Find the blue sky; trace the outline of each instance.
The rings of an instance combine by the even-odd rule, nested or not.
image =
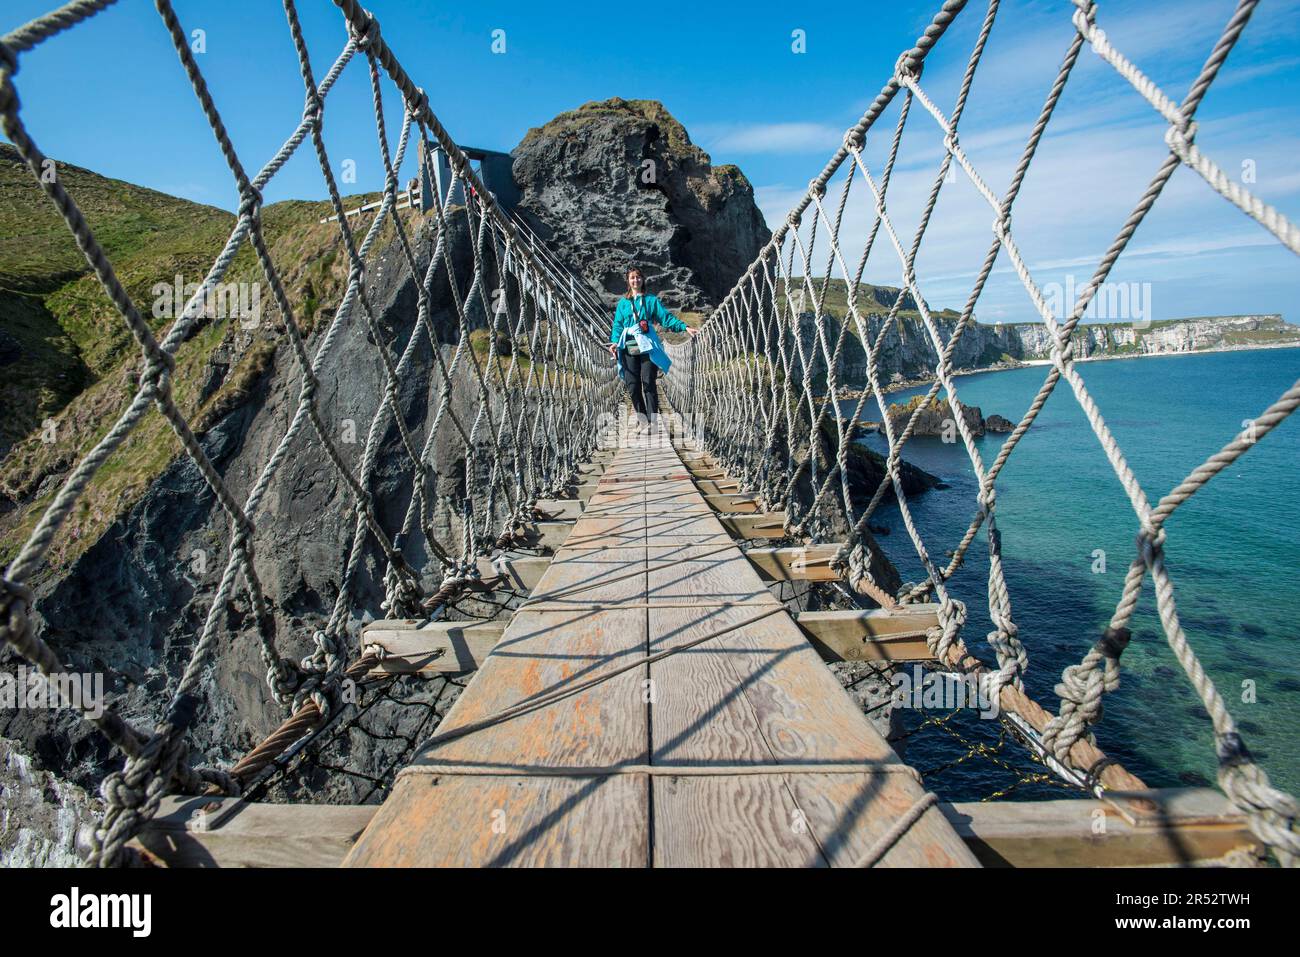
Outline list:
[[[528,129],[586,101],[616,96],[660,99],[716,162],[737,163],[749,177],[770,226],[780,222],[862,112],[938,5],[938,0],[841,5],[749,4],[437,4],[370,0],[385,35],[448,129],[463,144],[510,150]],[[151,2],[126,0],[26,55],[16,80],[28,128],[48,156],[229,210],[237,201],[232,183]],[[1017,204],[1013,230],[1034,274],[1043,283],[1083,283],[1165,156],[1163,120],[1099,56],[1085,50]],[[1113,275],[1154,319],[1222,313],[1275,312],[1299,320],[1300,276],[1296,258],[1187,169],[1179,169]],[[1293,219],[1300,217],[1300,110],[1292,92],[1300,86],[1300,0],[1264,0],[1199,113],[1198,145],[1234,177],[1253,164],[1252,191]],[[269,0],[176,0],[175,8],[187,30],[204,29],[207,49],[198,59],[246,166],[254,170],[272,155],[302,115],[302,87],[281,6]],[[1001,194],[1073,32],[1069,0],[1005,0],[962,122],[962,143],[995,193]],[[1098,21],[1116,45],[1175,99],[1181,99],[1234,7],[1232,0],[1100,2]],[[963,174],[944,190],[918,264],[922,292],[933,305],[961,307],[990,239],[991,212]],[[328,100],[326,129],[331,158],[357,162],[357,192],[382,186],[365,65],[357,59]],[[943,149],[937,126],[917,105],[909,122],[888,205],[904,243],[908,245]],[[939,108],[949,111],[987,4],[973,0],[936,48],[922,83]],[[328,0],[298,0],[319,78],[346,40],[340,15]],[[1032,306],[1003,257],[976,311],[984,322],[1033,319]],[[267,200],[324,197],[324,187],[310,149],[303,149],[267,189]],[[860,176],[846,215],[845,254],[855,261],[871,212]],[[866,270],[870,281],[899,284],[899,259],[882,234]],[[55,7],[51,0],[9,0],[0,11],[1,32]],[[868,160],[876,174],[901,96],[868,139]],[[505,30],[506,53],[492,52],[492,31]],[[792,52],[793,30],[806,32],[806,53]],[[389,118],[395,127],[401,104],[389,96]]]

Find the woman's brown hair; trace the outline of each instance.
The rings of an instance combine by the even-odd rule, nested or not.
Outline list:
[[[638,266],[631,266],[626,270],[625,277],[625,281],[628,286],[623,298],[630,299],[632,294],[629,279],[632,273],[636,273],[642,277],[643,295],[649,291],[646,287],[644,274]]]

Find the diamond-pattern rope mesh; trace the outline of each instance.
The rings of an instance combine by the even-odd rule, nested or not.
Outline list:
[[[1214,725],[1221,789],[1283,863],[1294,864],[1300,851],[1295,800],[1273,786],[1252,758],[1221,695],[1203,669],[1180,624],[1171,577],[1164,558],[1165,524],[1179,506],[1281,422],[1300,404],[1299,381],[1162,498],[1152,502],[1125,459],[1074,359],[1072,335],[1090,303],[1177,167],[1186,166],[1295,253],[1300,252],[1296,225],[1234,182],[1195,143],[1197,109],[1258,3],[1240,1],[1184,99],[1176,103],[1107,41],[1095,2],[1061,3],[1076,29],[1006,190],[998,197],[960,143],[959,122],[1000,3],[990,0],[950,113],[932,101],[921,80],[924,59],[968,3],[948,0],[911,50],[903,53],[882,90],[786,219],[691,343],[671,347],[673,358],[691,370],[689,384],[672,378],[664,385],[676,407],[690,412],[695,432],[724,469],[758,492],[762,508],[785,511],[788,535],[814,542],[843,541],[837,559],[855,589],[885,607],[924,600],[937,602],[940,625],[928,638],[937,660],[954,665],[962,658],[966,609],[946,588],[982,528],[988,546],[988,644],[997,661],[980,679],[991,697],[1007,688],[1021,691],[1028,655],[1017,628],[1004,571],[997,515],[997,478],[1053,391],[1063,381],[1083,411],[1138,520],[1137,545],[1111,620],[1081,663],[1066,668],[1057,687],[1059,708],[1040,736],[1044,753],[1090,777],[1094,768],[1077,766],[1078,748],[1101,715],[1103,695],[1119,687],[1119,661],[1144,581],[1150,577],[1166,639]],[[1166,120],[1168,154],[1066,315],[1055,315],[1025,261],[1011,225],[1014,202],[1071,74],[1085,48],[1104,59]],[[990,464],[983,460],[963,407],[951,360],[997,259],[1005,253],[1049,335],[1052,365],[1029,407]],[[901,453],[927,404],[944,391],[978,485],[975,516],[942,567],[919,532],[903,491]],[[959,319],[947,331],[928,308],[914,264],[954,163],[988,204],[993,237]],[[900,429],[888,413],[880,359],[891,338],[904,334],[898,311],[908,299],[915,304],[934,364],[935,383]],[[888,202],[890,180],[908,122],[933,122],[943,135],[944,152],[913,237],[900,236]],[[870,518],[891,491],[926,579],[893,595],[872,575]],[[854,501],[846,461],[868,398],[874,398],[888,449],[886,475],[868,501]],[[883,319],[858,300],[860,279],[872,254],[895,262],[902,290]],[[865,156],[866,138],[894,100],[902,99],[884,163],[874,173]],[[859,392],[843,383],[845,343],[854,333],[864,347],[867,387]],[[828,329],[827,294],[833,283],[844,290],[848,305],[838,331]],[[843,227],[851,193],[870,210],[870,224],[863,234]],[[832,511],[848,518],[849,534],[833,540]],[[828,195],[830,181],[841,171],[837,196]]]
[[[226,770],[190,767],[185,740],[218,639],[227,629],[227,602],[241,587],[247,595],[272,696],[293,716],[308,716],[304,731],[327,719],[347,670],[365,657],[346,625],[366,609],[356,608],[355,578],[367,548],[376,548],[386,561],[384,610],[390,617],[425,616],[446,605],[479,576],[476,557],[516,543],[538,500],[572,483],[621,397],[601,341],[592,332],[604,323],[564,274],[534,255],[431,110],[425,93],[412,83],[380,36],[378,22],[353,2],[337,2],[350,36],[322,79],[317,81],[293,0],[283,0],[288,27],[301,70],[305,100],[302,118],[279,151],[251,178],[235,148],[190,46],[189,35],[167,0],[154,3],[239,193],[237,224],[199,287],[172,324],[156,335],[127,292],[76,202],[56,177],[43,176],[47,161],[22,117],[17,78],[22,54],[112,5],[112,0],[79,0],[14,31],[0,40],[0,125],[58,212],[139,347],[144,370],[133,398],[104,437],[79,460],[4,575],[0,592],[0,636],[47,676],[63,672],[58,656],[35,630],[30,582],[90,480],[153,408],[165,418],[228,517],[230,528],[225,569],[163,719],[152,729],[135,728],[114,711],[85,713],[127,756],[125,768],[108,776],[102,789],[108,810],[95,842],[93,861],[111,865],[168,791],[238,793],[244,782]],[[252,248],[299,374],[299,398],[294,415],[243,502],[237,498],[178,407],[171,387],[176,351],[202,320],[203,306],[245,244]],[[325,453],[350,497],[356,524],[329,621],[315,636],[314,653],[296,663],[280,655],[253,556],[253,535],[272,479],[296,447],[316,443]],[[300,323],[302,304],[291,301],[265,239],[261,220],[262,190],[308,139],[317,158],[348,261],[347,289],[311,353]],[[368,72],[385,187],[381,205],[359,242],[345,209],[322,133],[327,97],[353,60]],[[377,392],[382,398],[356,462],[336,440],[317,395],[341,332],[360,322],[382,370]],[[454,206],[434,197],[429,260],[422,270],[407,224],[397,213],[398,173],[409,150],[430,151],[435,140],[453,167],[449,195],[464,195]],[[385,228],[393,230],[405,266],[418,281],[417,319],[405,341],[396,341],[380,326],[366,281],[369,256]],[[400,527],[385,527],[371,491],[382,440],[392,427],[398,431],[401,467],[413,491]],[[398,389],[423,344],[431,351],[437,408],[422,436],[406,425]],[[451,292],[457,342],[448,359],[432,317],[431,291],[440,277]],[[417,537],[443,585],[430,596],[404,555]],[[382,96],[384,82],[394,85],[404,106],[397,146],[392,148]],[[464,475],[438,476],[431,452],[451,446],[464,452]],[[463,228],[472,241],[469,275],[452,260],[452,228]],[[435,533],[434,513],[441,507],[459,513],[459,542]],[[453,392],[466,384],[476,399],[468,422],[454,409]],[[477,348],[471,333],[486,329],[486,349]]]

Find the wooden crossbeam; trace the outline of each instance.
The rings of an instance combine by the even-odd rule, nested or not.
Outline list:
[[[785,512],[756,512],[748,514],[719,514],[718,518],[726,531],[734,538],[748,539],[779,538],[784,537]]]
[[[713,481],[726,480],[729,476],[724,470],[706,466],[702,467],[692,466],[687,467],[693,477],[698,480],[709,480]]]
[[[499,556],[492,559],[481,557],[476,561],[480,576],[486,580],[502,575],[508,584],[516,590],[527,593],[532,591],[545,573],[551,562],[550,556]]]
[[[713,495],[734,494],[740,492],[739,484],[732,480],[697,480],[696,484],[702,495]]]
[[[758,504],[753,496],[741,493],[729,493],[717,495],[704,495],[705,502],[716,511],[728,514],[753,513],[759,510]]]
[[[258,804],[231,797],[167,797],[163,797],[159,810],[131,844],[156,866],[213,868],[268,867],[315,868],[338,866],[379,808],[373,806],[281,804]]]
[[[577,519],[582,513],[584,503],[576,499],[539,499],[536,503],[537,508],[548,515],[551,519],[560,520]]]
[[[375,621],[363,628],[362,646],[379,645],[386,654],[372,671],[371,675],[459,673],[477,670],[504,633],[506,622],[441,622],[421,623],[415,619]]]
[[[797,613],[796,621],[825,661],[908,661],[933,659],[925,638],[926,629],[938,626],[937,605],[904,606],[896,611],[882,609],[837,611],[812,611]]]
[[[1158,809],[1142,823],[1132,824],[1106,800],[1071,800],[940,804],[945,816],[984,866],[1047,867],[1185,866],[1218,859],[1235,850],[1257,850],[1258,843],[1244,819],[1219,792],[1209,789],[1170,789],[1139,792],[1143,802]]]
[[[837,544],[798,547],[749,549],[744,553],[765,581],[834,581],[840,578],[839,572],[831,567],[830,562],[841,547]]]
[[[575,523],[574,520],[549,520],[533,523],[531,527],[532,533],[532,543],[538,547],[555,549],[562,545],[572,530]]]

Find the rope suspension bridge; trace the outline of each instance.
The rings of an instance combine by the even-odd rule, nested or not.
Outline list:
[[[20,64],[29,51],[84,23],[115,0],[76,0],[0,39],[0,126],[62,219],[138,346],[143,371],[126,410],[70,471],[1,581],[0,635],[47,677],[66,670],[40,629],[32,584],[91,479],[150,413],[164,417],[229,523],[224,566],[184,668],[150,727],[112,710],[84,714],[125,758],[101,786],[105,809],[90,855],[91,864],[306,861],[360,865],[977,865],[981,863],[1149,863],[1298,861],[1295,799],[1270,784],[1182,630],[1165,553],[1165,525],[1178,508],[1300,405],[1300,381],[1164,496],[1153,500],[1137,481],[1076,364],[1071,335],[1176,169],[1185,166],[1297,254],[1297,227],[1230,179],[1196,143],[1196,112],[1258,4],[1241,0],[1182,102],[1175,102],[1108,42],[1096,2],[1062,3],[1076,27],[1005,193],[996,195],[963,148],[957,131],[1001,3],[989,0],[952,109],[945,113],[921,85],[924,62],[968,2],[946,0],[781,226],[691,341],[670,342],[661,427],[648,433],[628,428],[621,385],[604,347],[609,318],[599,298],[486,190],[371,16],[353,0],[334,0],[349,36],[322,77],[315,73],[294,0],[282,0],[303,83],[304,112],[280,149],[256,172],[238,155],[182,25],[168,0],[154,3],[240,195],[237,221],[197,292],[161,334],[143,318],[77,203],[48,167],[20,106]],[[1062,380],[1081,408],[1135,513],[1137,545],[1113,614],[1080,662],[1065,669],[1050,711],[1024,690],[1032,643],[1020,636],[1003,567],[996,494],[1001,471]],[[1168,122],[1167,155],[1067,314],[1055,315],[1026,264],[1010,224],[1017,196],[1073,70],[1087,49],[1103,59]],[[931,669],[975,678],[1032,764],[1074,788],[1078,802],[942,803],[843,691],[825,661],[924,662]],[[179,407],[172,386],[177,352],[203,321],[203,303],[245,245],[253,251],[298,375],[295,409],[254,477],[223,475]],[[889,417],[879,357],[900,330],[901,294],[882,318],[857,298],[871,253],[892,261],[921,318],[936,378],[926,399],[945,393],[980,489],[968,529],[941,565],[919,531],[904,493],[902,457],[920,409],[901,428]],[[1213,726],[1222,794],[1153,790],[1098,749],[1093,734],[1106,695],[1118,691],[1130,623],[1148,575],[1166,638]],[[278,472],[307,444],[323,450],[349,500],[354,522],[329,616],[307,635],[278,634],[253,547]],[[964,417],[952,359],[996,262],[1005,253],[1049,333],[1052,362],[1031,405],[989,464]],[[347,259],[347,288],[327,325],[308,334],[264,237],[262,192],[299,149],[315,152]],[[401,679],[444,681],[387,772],[370,782],[378,807],[257,803]],[[208,766],[191,755],[188,742],[222,636],[246,633],[231,618],[241,600],[282,725],[232,766]],[[955,323],[931,315],[915,265],[942,190],[958,169],[987,201],[993,236],[971,293]],[[367,71],[385,188],[376,210],[348,215],[323,136],[327,102],[345,68]],[[364,329],[377,364],[377,407],[357,456],[337,442],[324,393],[341,335]],[[914,236],[900,235],[887,200],[906,124],[936,123],[945,147]],[[385,229],[418,291],[405,339],[380,323],[369,268]],[[423,240],[398,212],[403,162],[443,150],[459,202],[431,197]],[[896,504],[925,578],[894,589],[879,573],[883,555],[869,522],[886,501]],[[967,609],[952,588],[978,539],[987,543],[988,664],[968,648]],[[856,500],[847,473],[867,402],[875,400],[888,446],[884,478],[867,501]],[[420,361],[430,364],[429,413],[413,416],[399,388]],[[382,562],[383,602],[367,608],[359,582],[370,555]],[[867,389],[844,381],[850,336],[865,348]],[[404,501],[376,501],[379,468],[403,474]],[[1120,856],[1099,853],[1087,825],[1100,807]],[[382,95],[387,85],[403,103],[395,148]],[[826,297],[837,286],[848,295],[844,322],[828,323]],[[846,226],[852,201],[869,211],[864,232]],[[865,146],[883,136],[887,158],[873,171]],[[433,319],[446,300],[453,318],[451,338]],[[440,470],[436,452],[450,448],[464,465]],[[893,131],[876,129],[890,105],[898,105]],[[469,258],[457,262],[456,235],[468,236]]]

